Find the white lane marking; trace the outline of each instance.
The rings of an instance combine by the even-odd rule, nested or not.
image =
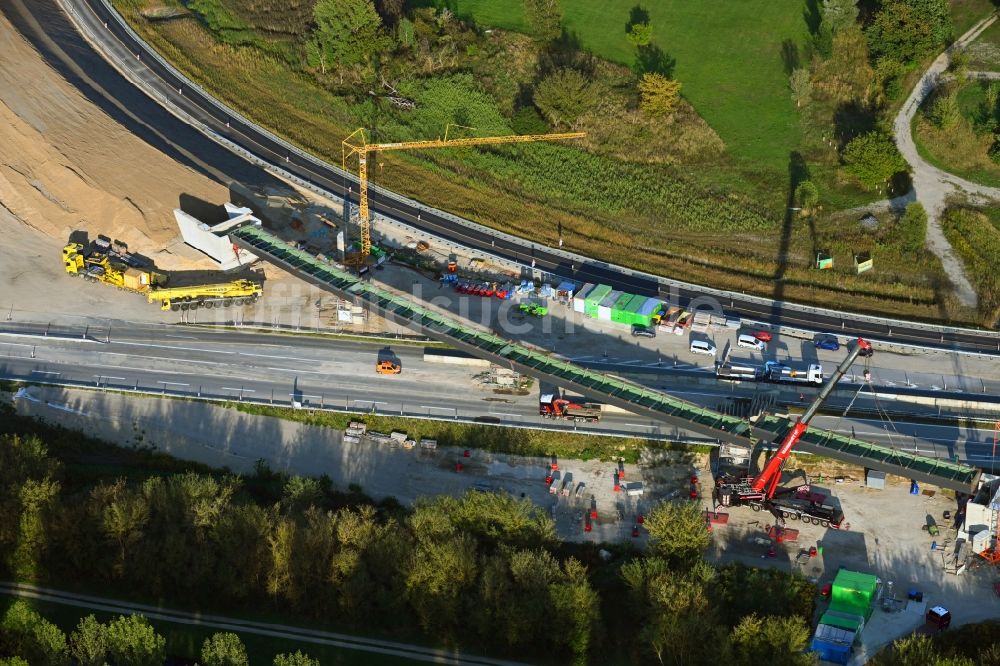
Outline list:
[[[102,375],[95,374],[93,376],[99,379],[112,380],[119,380],[123,381],[127,378],[122,377],[118,377]]]
[[[300,394],[290,393],[289,396],[295,398],[295,397],[306,398],[322,399],[325,397],[321,395],[316,395]]]
[[[241,388],[225,387],[219,387],[223,390],[240,391],[244,393],[251,393],[255,392],[254,390],[250,389]]]
[[[369,400],[361,399],[356,399],[351,401],[355,404],[363,403],[368,404],[389,404],[386,402]]]
[[[46,371],[37,370],[33,370],[32,369],[31,374],[40,374],[58,376],[62,374],[60,372]]]
[[[290,360],[311,363],[322,362],[318,359],[310,359],[277,355],[258,354],[254,353],[240,352],[235,352],[239,355],[261,358],[266,358],[284,360]]]
[[[197,340],[198,338],[192,336],[188,336],[174,335],[166,334],[163,336],[169,338],[182,339],[193,340]]]
[[[272,367],[265,367],[269,370],[296,373],[326,374],[330,374],[323,371],[308,370],[302,369],[295,369]]]
[[[657,428],[658,426],[647,424],[643,424],[625,423],[624,425],[628,426],[644,428]]]
[[[216,354],[225,354],[234,355],[239,353],[234,351],[226,351],[214,349],[210,349],[158,344],[130,342],[115,342],[111,344],[126,346],[136,346],[154,348],[189,351],[195,351]]]
[[[157,383],[161,383],[165,385],[187,386],[191,385],[187,383],[171,382],[160,380],[158,380]]]
[[[492,412],[492,411],[488,413],[488,415],[497,416],[507,416],[517,418],[521,416],[522,415],[510,413],[506,413]]]
[[[422,405],[421,404],[420,408],[428,409],[428,410],[432,409],[452,411],[455,411],[455,409],[451,407],[430,406]],[[376,403],[379,404],[387,404],[385,403]],[[368,402],[367,400],[362,402]]]

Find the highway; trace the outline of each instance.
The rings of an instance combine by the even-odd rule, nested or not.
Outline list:
[[[599,423],[578,426],[544,419],[537,414],[538,386],[523,396],[499,394],[474,382],[472,377],[483,369],[427,362],[423,358],[424,346],[275,334],[159,325],[131,325],[96,329],[47,329],[44,325],[5,325],[0,331],[0,378],[62,383],[106,390],[138,389],[170,396],[203,397],[289,406],[294,399],[305,406],[427,418],[475,420],[499,424],[653,437],[664,439],[705,441],[671,427],[626,413],[606,413]],[[970,463],[988,467],[992,460],[993,432],[969,427],[907,422],[905,416],[895,415],[890,422],[886,417],[870,418],[817,416],[814,425],[907,451],[935,457],[959,456]],[[733,397],[750,397],[759,391],[774,391],[774,386],[691,385],[677,379],[663,388],[673,395],[712,408],[727,407]],[[404,369],[399,376],[378,376],[373,366],[384,347],[389,347]],[[781,391],[780,401],[796,402],[795,390]],[[843,409],[848,400],[841,398],[830,403],[832,408]],[[622,366],[618,374],[629,377],[629,367]],[[662,385],[666,378],[656,373],[653,380]],[[644,373],[631,378],[638,380],[651,375]]]
[[[921,345],[939,349],[960,349],[1000,356],[1000,339],[995,332],[945,328],[772,302],[735,293],[724,293],[620,268],[458,221],[455,217],[373,189],[371,196],[372,210],[426,232],[473,249],[580,282],[604,282],[639,294],[671,296],[681,305],[709,296],[732,315],[819,332],[849,330],[869,338]],[[81,70],[101,83],[100,92],[104,105],[126,108],[130,123],[150,132],[176,156],[221,179],[241,180],[241,176],[260,177],[248,163],[231,155],[221,158],[222,149],[206,140],[191,126],[164,112],[154,99],[137,94],[133,84],[95,54],[60,11],[55,0],[11,0],[2,7],[14,24],[60,71]],[[250,124],[178,78],[120,25],[101,0],[66,0],[110,54],[133,70],[146,87],[197,122],[242,149],[314,186],[340,196],[354,184],[354,178],[327,164],[301,153]],[[202,146],[206,150],[178,151],[176,146]]]

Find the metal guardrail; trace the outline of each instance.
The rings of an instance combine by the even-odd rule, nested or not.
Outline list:
[[[711,288],[604,262],[596,262],[624,275],[642,278],[663,286],[690,290],[725,301],[734,298],[772,309],[812,314],[825,317],[855,320],[875,325],[931,331],[943,335],[975,335],[996,339],[1000,352],[1000,331],[988,331],[845,312],[771,299],[764,297]],[[296,156],[300,167],[302,163],[326,170],[331,170],[346,181],[357,184],[355,176],[302,150],[222,104],[165,60],[134,31],[115,9],[109,0],[56,0],[72,15],[75,7],[90,1],[100,3],[117,24],[154,59],[187,87],[197,91],[221,113],[244,123]],[[220,143],[259,164],[302,186],[331,198],[342,198],[288,172],[280,167],[256,156],[180,111],[167,99],[150,90],[139,77],[131,77],[134,83],[151,93],[169,109],[186,117],[188,121]],[[525,239],[490,228],[441,210],[433,208],[373,184],[369,188],[390,199],[412,208],[421,210],[460,226],[478,235],[501,239],[521,245],[528,243]],[[546,246],[544,251],[573,263],[583,264],[596,260],[555,247]],[[898,342],[889,344],[910,345]],[[78,25],[84,32],[86,27]]]
[[[631,412],[648,416],[703,435],[747,446],[751,437],[772,442],[781,438],[794,425],[787,419],[770,416],[753,427],[739,417],[725,415],[645,387],[589,370],[480,330],[422,306],[409,299],[373,285],[331,265],[304,251],[293,248],[277,237],[259,228],[246,226],[235,230],[229,236],[235,244],[319,287],[363,302],[387,319],[405,325],[471,353],[530,375],[549,380],[557,385],[590,394]],[[981,474],[977,469],[895,450],[818,429],[810,429],[803,439],[804,449],[853,463],[933,483],[942,487],[970,492]]]

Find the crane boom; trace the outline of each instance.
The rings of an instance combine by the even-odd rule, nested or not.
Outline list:
[[[342,141],[342,166],[346,171],[348,158],[357,155],[359,166],[359,221],[361,229],[361,251],[359,259],[363,262],[370,254],[371,246],[371,229],[368,196],[367,153],[393,151],[509,144],[574,139],[586,136],[583,132],[460,138],[447,138],[450,125],[445,128],[444,139],[369,144],[363,128],[358,129]]]
[[[792,450],[808,427],[809,423],[843,376],[860,355],[871,356],[872,350],[871,344],[859,337],[847,357],[843,360],[823,386],[818,394],[785,437],[777,451],[764,468],[751,484],[752,490],[756,492],[766,491],[764,495],[765,499],[772,499],[781,476],[782,469]]]

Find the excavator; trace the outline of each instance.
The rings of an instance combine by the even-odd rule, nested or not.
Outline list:
[[[846,372],[859,357],[866,358],[864,373],[866,383],[870,379],[869,360],[873,353],[871,343],[858,337],[849,353],[822,387],[817,396],[783,439],[780,445],[759,474],[754,477],[720,474],[716,480],[713,497],[715,507],[750,506],[754,511],[769,510],[781,525],[786,518],[798,519],[827,527],[840,528],[844,518],[843,512],[838,508],[823,504],[824,497],[810,492],[798,492],[794,489],[779,489],[778,485],[785,465],[793,449],[808,428],[810,422]]]

